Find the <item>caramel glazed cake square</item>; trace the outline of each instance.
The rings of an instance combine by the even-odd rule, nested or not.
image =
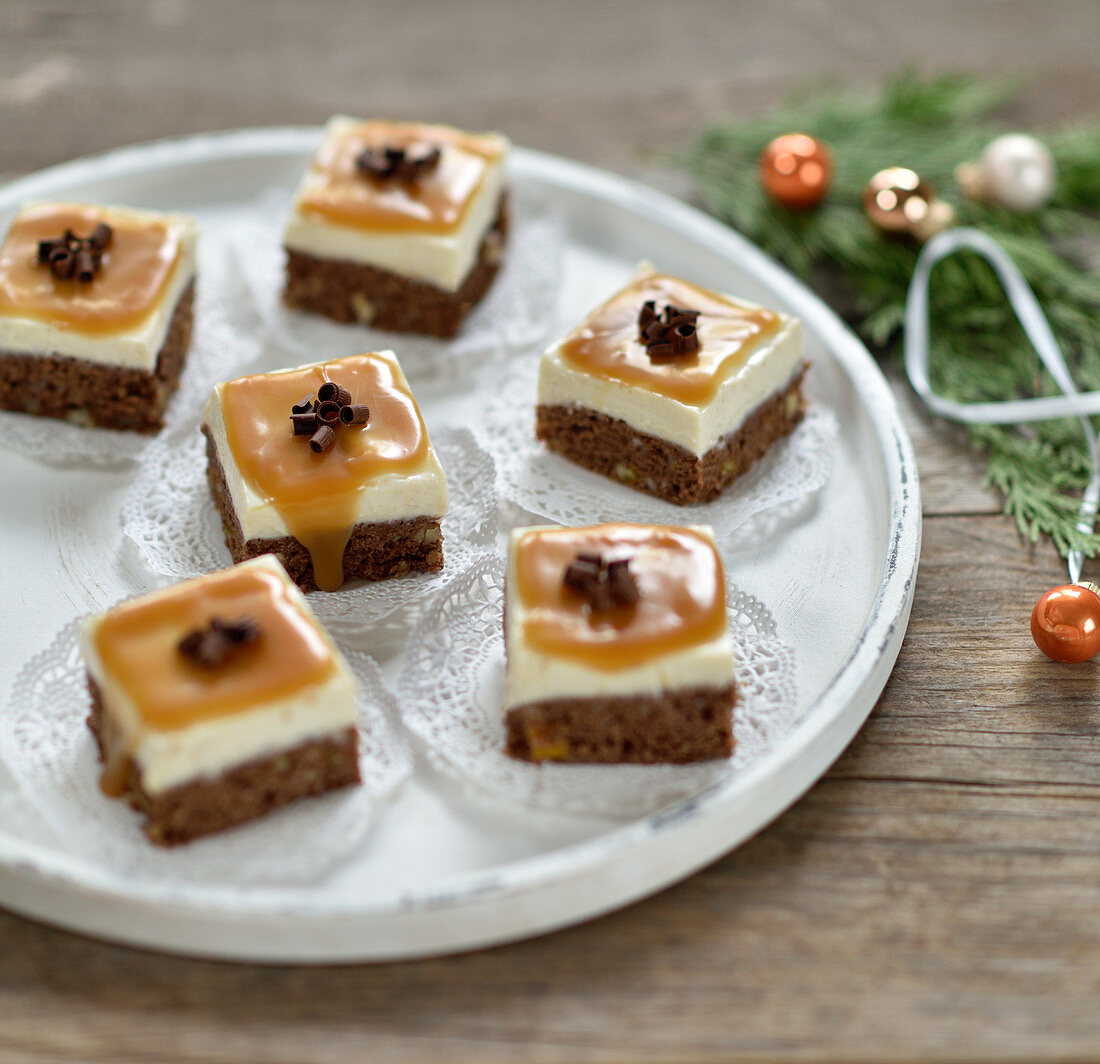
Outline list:
[[[278,556],[295,582],[305,591],[336,591],[345,581],[376,580],[443,568],[443,540],[440,524],[448,503],[446,479],[409,386],[392,351],[383,351],[241,378],[217,385],[207,404],[202,427],[207,439],[208,480],[234,562],[269,552]]]
[[[728,757],[733,749],[732,712],[736,697],[733,651],[727,625],[723,569],[709,528],[615,524],[583,528],[537,527],[516,530],[511,537],[505,608],[506,680],[505,721],[507,754],[529,761],[677,763]]]
[[[174,845],[251,820],[290,802],[359,782],[356,682],[341,654],[275,558],[267,556],[126,602],[83,624],[80,637],[92,703],[89,721],[103,764],[101,787],[107,796],[122,797],[145,816],[145,832],[155,844]]]
[[[633,280],[542,356],[538,383],[537,436],[548,448],[579,465],[638,490],[678,504],[710,502],[763,455],[772,443],[791,432],[804,415],[802,381],[807,368],[802,355],[801,326],[797,319],[722,295],[643,265]]]
[[[186,216],[123,208],[62,203],[44,203],[23,208],[12,222],[0,251],[0,408],[71,421],[76,424],[151,433],[162,427],[165,408],[177,385],[190,342],[198,224]]]
[[[509,142],[498,134],[470,134],[446,126],[359,120],[337,115],[327,125],[324,138],[298,190],[283,239],[287,260],[284,300],[291,307],[318,313],[342,322],[359,322],[379,328],[448,338],[454,336],[468,313],[486,293],[500,265],[507,225],[505,165]]]

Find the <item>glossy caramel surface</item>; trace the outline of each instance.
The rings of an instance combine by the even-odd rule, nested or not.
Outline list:
[[[724,578],[721,561],[710,539],[693,529],[661,526],[611,524],[579,529],[537,529],[520,536],[514,546],[518,601],[522,609],[522,637],[530,648],[606,671],[633,667],[661,655],[718,638],[726,629]],[[599,552],[606,563],[627,557],[640,594],[637,605],[592,612],[582,594],[563,583],[565,571],[579,552]]]
[[[181,242],[178,232],[166,222],[137,219],[100,208],[71,205],[44,205],[23,210],[11,225],[0,252],[0,315],[37,319],[59,327],[93,335],[106,335],[126,331],[139,325],[156,309],[169,283],[180,256]],[[37,264],[39,241],[59,237],[70,227],[77,237],[87,237],[101,220],[113,228],[113,240],[102,256],[101,267],[90,282],[54,278],[48,266]]]
[[[489,164],[501,156],[500,142],[495,138],[469,134],[446,126],[370,121],[328,135],[311,164],[312,178],[297,203],[301,214],[331,223],[374,233],[451,233],[461,225],[471,200],[483,182]],[[438,146],[442,152],[438,166],[415,181],[385,180],[362,174],[357,167],[357,159],[364,149],[389,147],[408,148],[415,145]]]
[[[636,279],[597,309],[561,343],[561,355],[567,363],[591,375],[641,387],[690,405],[703,405],[713,399],[721,382],[741,369],[757,343],[778,331],[781,319],[772,310],[740,305],[719,294],[670,275],[652,273]],[[697,353],[666,362],[654,362],[638,338],[638,314],[644,302],[654,299],[658,316],[669,303],[701,312],[697,325],[700,347]]]
[[[382,475],[412,472],[424,462],[430,444],[418,407],[396,365],[380,355],[369,353],[288,371],[242,377],[222,385],[221,400],[229,448],[245,482],[260,498],[276,507],[291,534],[311,552],[316,583],[324,590],[334,590],[343,583],[343,553],[358,516],[360,491],[373,479]],[[371,413],[367,425],[337,428],[334,447],[323,455],[311,451],[307,436],[294,436],[289,418],[292,405],[330,380],[349,390],[353,403],[366,403]]]
[[[144,724],[155,731],[170,731],[242,712],[285,699],[332,676],[338,665],[315,625],[290,597],[288,582],[280,574],[257,566],[241,566],[188,582],[165,592],[127,602],[105,615],[93,635],[105,678],[126,693]],[[215,668],[198,667],[177,651],[178,642],[192,630],[206,626],[215,615],[227,620],[251,617],[260,628],[260,638],[236,651]]]

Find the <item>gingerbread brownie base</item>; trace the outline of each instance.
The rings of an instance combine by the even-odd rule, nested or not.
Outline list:
[[[360,782],[357,733],[353,727],[332,735],[308,741],[296,747],[239,765],[214,778],[200,778],[154,795],[145,791],[139,768],[131,758],[126,759],[122,797],[147,818],[143,826],[150,840],[160,845],[172,846],[255,819],[294,801]],[[88,684],[93,704],[87,722],[95,738],[101,761],[109,764],[117,754],[111,747],[110,731],[98,686],[89,675]]]
[[[551,450],[588,469],[643,492],[682,505],[711,501],[767,451],[773,442],[791,432],[803,417],[805,405],[801,388],[805,366],[786,388],[772,395],[751,412],[741,426],[700,458],[675,443],[641,432],[621,420],[578,405],[537,406],[536,436]]]
[[[707,687],[685,688],[656,696],[634,695],[606,697],[550,699],[513,708],[506,713],[506,752],[514,758],[531,761],[622,763],[683,763],[728,757],[733,751],[732,710],[737,696],[733,684],[721,688]]]
[[[445,338],[453,337],[472,308],[486,293],[500,265],[507,226],[507,209],[503,202],[497,219],[481,244],[476,262],[460,288],[454,293],[383,269],[343,260],[321,259],[289,248],[284,300],[288,306],[321,314],[344,323],[357,322],[385,330],[420,333]]]
[[[178,300],[153,372],[58,355],[31,355],[0,351],[0,408],[68,421],[80,425],[152,433],[163,427],[163,415],[171,395],[175,392],[191,337],[194,282],[190,284]]]
[[[385,579],[415,572],[434,572],[443,568],[443,538],[437,517],[423,516],[407,520],[358,524],[353,528],[343,555],[344,581]],[[309,551],[293,536],[245,540],[232,502],[223,467],[208,429],[203,426],[207,441],[207,473],[210,489],[221,519],[226,542],[235,563],[269,553],[277,556],[293,581],[304,591],[318,591]]]

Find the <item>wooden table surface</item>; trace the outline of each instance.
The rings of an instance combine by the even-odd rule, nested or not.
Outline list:
[[[182,960],[106,945],[0,913],[0,1061],[225,1062],[363,1061],[1082,1060],[1100,1058],[1100,663],[1058,667],[1033,650],[1026,618],[1040,592],[1065,580],[1062,565],[1049,547],[1025,548],[982,480],[982,466],[950,427],[932,421],[896,382],[917,448],[924,499],[924,544],[912,621],[893,676],[866,727],[826,776],[784,816],[739,850],[662,894],[585,925],[514,946],[424,962],[328,969],[266,968]],[[688,196],[691,186],[653,162],[653,152],[674,145],[711,116],[760,112],[808,76],[832,72],[854,87],[871,85],[900,66],[1025,74],[1029,86],[1014,117],[1031,127],[1100,114],[1100,4],[1095,0],[856,0],[778,4],[468,0],[445,7],[415,0],[301,4],[286,0],[84,0],[0,0],[0,174],[12,175],[92,151],[175,133],[261,124],[318,123],[336,110],[431,118],[506,131],[517,141],[632,175]]]

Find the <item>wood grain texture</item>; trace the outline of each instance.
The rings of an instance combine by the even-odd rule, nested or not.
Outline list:
[[[224,965],[163,957],[102,944],[0,913],[0,1060],[198,1064],[389,1061],[1077,1061],[1100,1057],[1100,672],[1095,665],[1057,666],[1035,653],[1025,627],[1032,601],[1065,574],[1049,547],[1024,548],[958,432],[931,418],[894,380],[919,458],[927,522],[911,627],[892,678],[867,726],[820,784],[761,835],[692,879],[617,914],[531,942],[452,958],[374,967],[303,969]],[[336,109],[438,119],[506,131],[517,141],[634,175],[687,195],[690,187],[657,159],[711,116],[759,112],[809,75],[835,73],[852,85],[869,85],[902,65],[1029,75],[1030,87],[1014,117],[1025,126],[1100,113],[1100,6],[1093,0],[974,0],[794,2],[781,7],[712,1],[513,4],[480,0],[445,7],[416,0],[300,4],[287,0],[86,0],[0,0],[0,173],[14,174],[120,144],[182,132],[259,124],[318,123]]]

